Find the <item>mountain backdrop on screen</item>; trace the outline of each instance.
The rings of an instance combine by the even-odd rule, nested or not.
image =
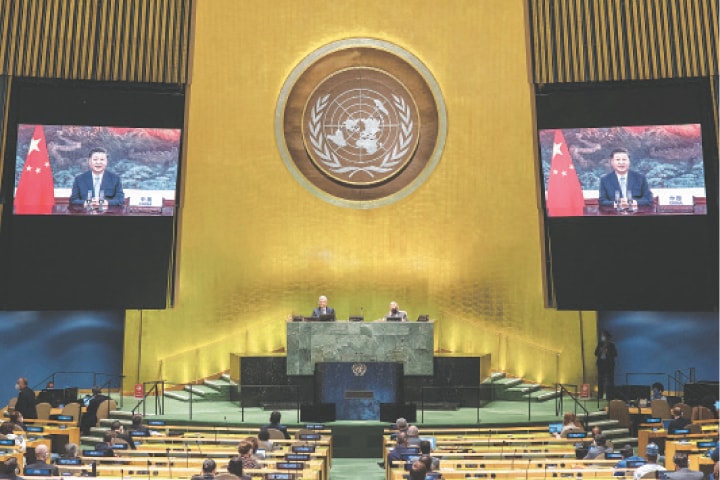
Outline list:
[[[555,157],[561,157],[567,151],[572,159],[567,172],[577,176],[584,199],[591,202],[599,197],[601,178],[614,171],[610,161],[612,151],[619,148],[627,149],[630,160],[630,170],[642,174],[646,179],[653,196],[661,202],[691,203],[693,198],[705,197],[705,174],[700,124],[621,126],[595,128],[544,129],[539,131],[540,156],[545,189],[547,195],[552,176],[557,167],[553,166],[553,160],[560,163]]]
[[[104,148],[107,152],[107,164],[106,171],[118,175],[129,205],[161,206],[163,201],[175,198],[181,139],[181,129],[116,127],[106,126],[41,125],[19,124],[17,134],[16,165],[15,171],[16,205],[22,202],[33,204],[35,196],[52,189],[56,206],[70,196],[76,178],[89,170],[88,159],[90,151],[95,148]],[[46,182],[39,186],[35,179],[46,174],[52,179],[49,188]],[[57,208],[53,211],[30,211],[26,213],[58,213]]]

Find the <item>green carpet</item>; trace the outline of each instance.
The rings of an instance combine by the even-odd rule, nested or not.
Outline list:
[[[380,458],[374,459],[341,458],[343,459],[333,459],[333,465],[330,472],[330,480],[385,480],[384,470],[377,465],[381,460]]]

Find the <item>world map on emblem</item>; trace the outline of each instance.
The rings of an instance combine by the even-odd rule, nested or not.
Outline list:
[[[306,151],[317,168],[324,174],[339,182],[358,185],[372,185],[385,181],[401,172],[413,156],[419,140],[420,121],[417,107],[407,89],[396,79],[381,70],[360,67],[340,71],[330,76],[320,83],[306,103],[302,122],[303,139]]]

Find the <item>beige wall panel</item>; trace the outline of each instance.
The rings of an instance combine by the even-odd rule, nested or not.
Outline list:
[[[172,382],[184,382],[229,369],[230,353],[264,354],[285,349],[285,318],[294,311],[308,316],[319,294],[327,294],[341,319],[364,310],[366,319],[381,318],[393,298],[414,317],[427,312],[437,321],[436,348],[440,353],[476,355],[492,353],[493,366],[536,381],[580,383],[582,374],[579,313],[544,309],[541,233],[537,202],[531,85],[528,76],[524,0],[452,0],[441,2],[275,0],[271,2],[203,0],[197,1],[182,218],[178,299],[173,310],[143,312],[141,341],[139,312],[128,312],[125,365],[128,384],[161,376]],[[448,132],[445,150],[436,170],[417,191],[392,205],[367,210],[337,207],[318,199],[298,184],[284,165],[274,139],[274,113],[279,92],[288,74],[305,56],[326,43],[349,37],[373,37],[397,44],[422,60],[440,84],[448,112]],[[594,326],[595,314],[584,314],[585,326]]]

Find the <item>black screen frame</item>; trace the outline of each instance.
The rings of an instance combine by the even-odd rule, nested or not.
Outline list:
[[[718,311],[718,176],[717,131],[712,109],[713,101],[711,83],[718,80],[708,78],[535,85],[536,129],[589,128],[640,125],[661,125],[699,123],[702,131],[707,215],[666,215],[619,217],[551,217],[547,215],[544,195],[538,195],[542,219],[545,250],[546,305],[561,310],[652,310],[675,311]],[[536,170],[538,192],[544,192],[544,180],[538,145]]]
[[[185,86],[113,82],[54,80],[15,77],[10,84],[6,141],[0,196],[3,206],[0,237],[0,310],[19,310],[163,309],[174,302],[175,263],[182,180],[183,150],[185,131]],[[108,126],[121,127],[176,128],[182,130],[174,216],[91,216],[14,215],[13,210],[17,133],[19,124]]]

